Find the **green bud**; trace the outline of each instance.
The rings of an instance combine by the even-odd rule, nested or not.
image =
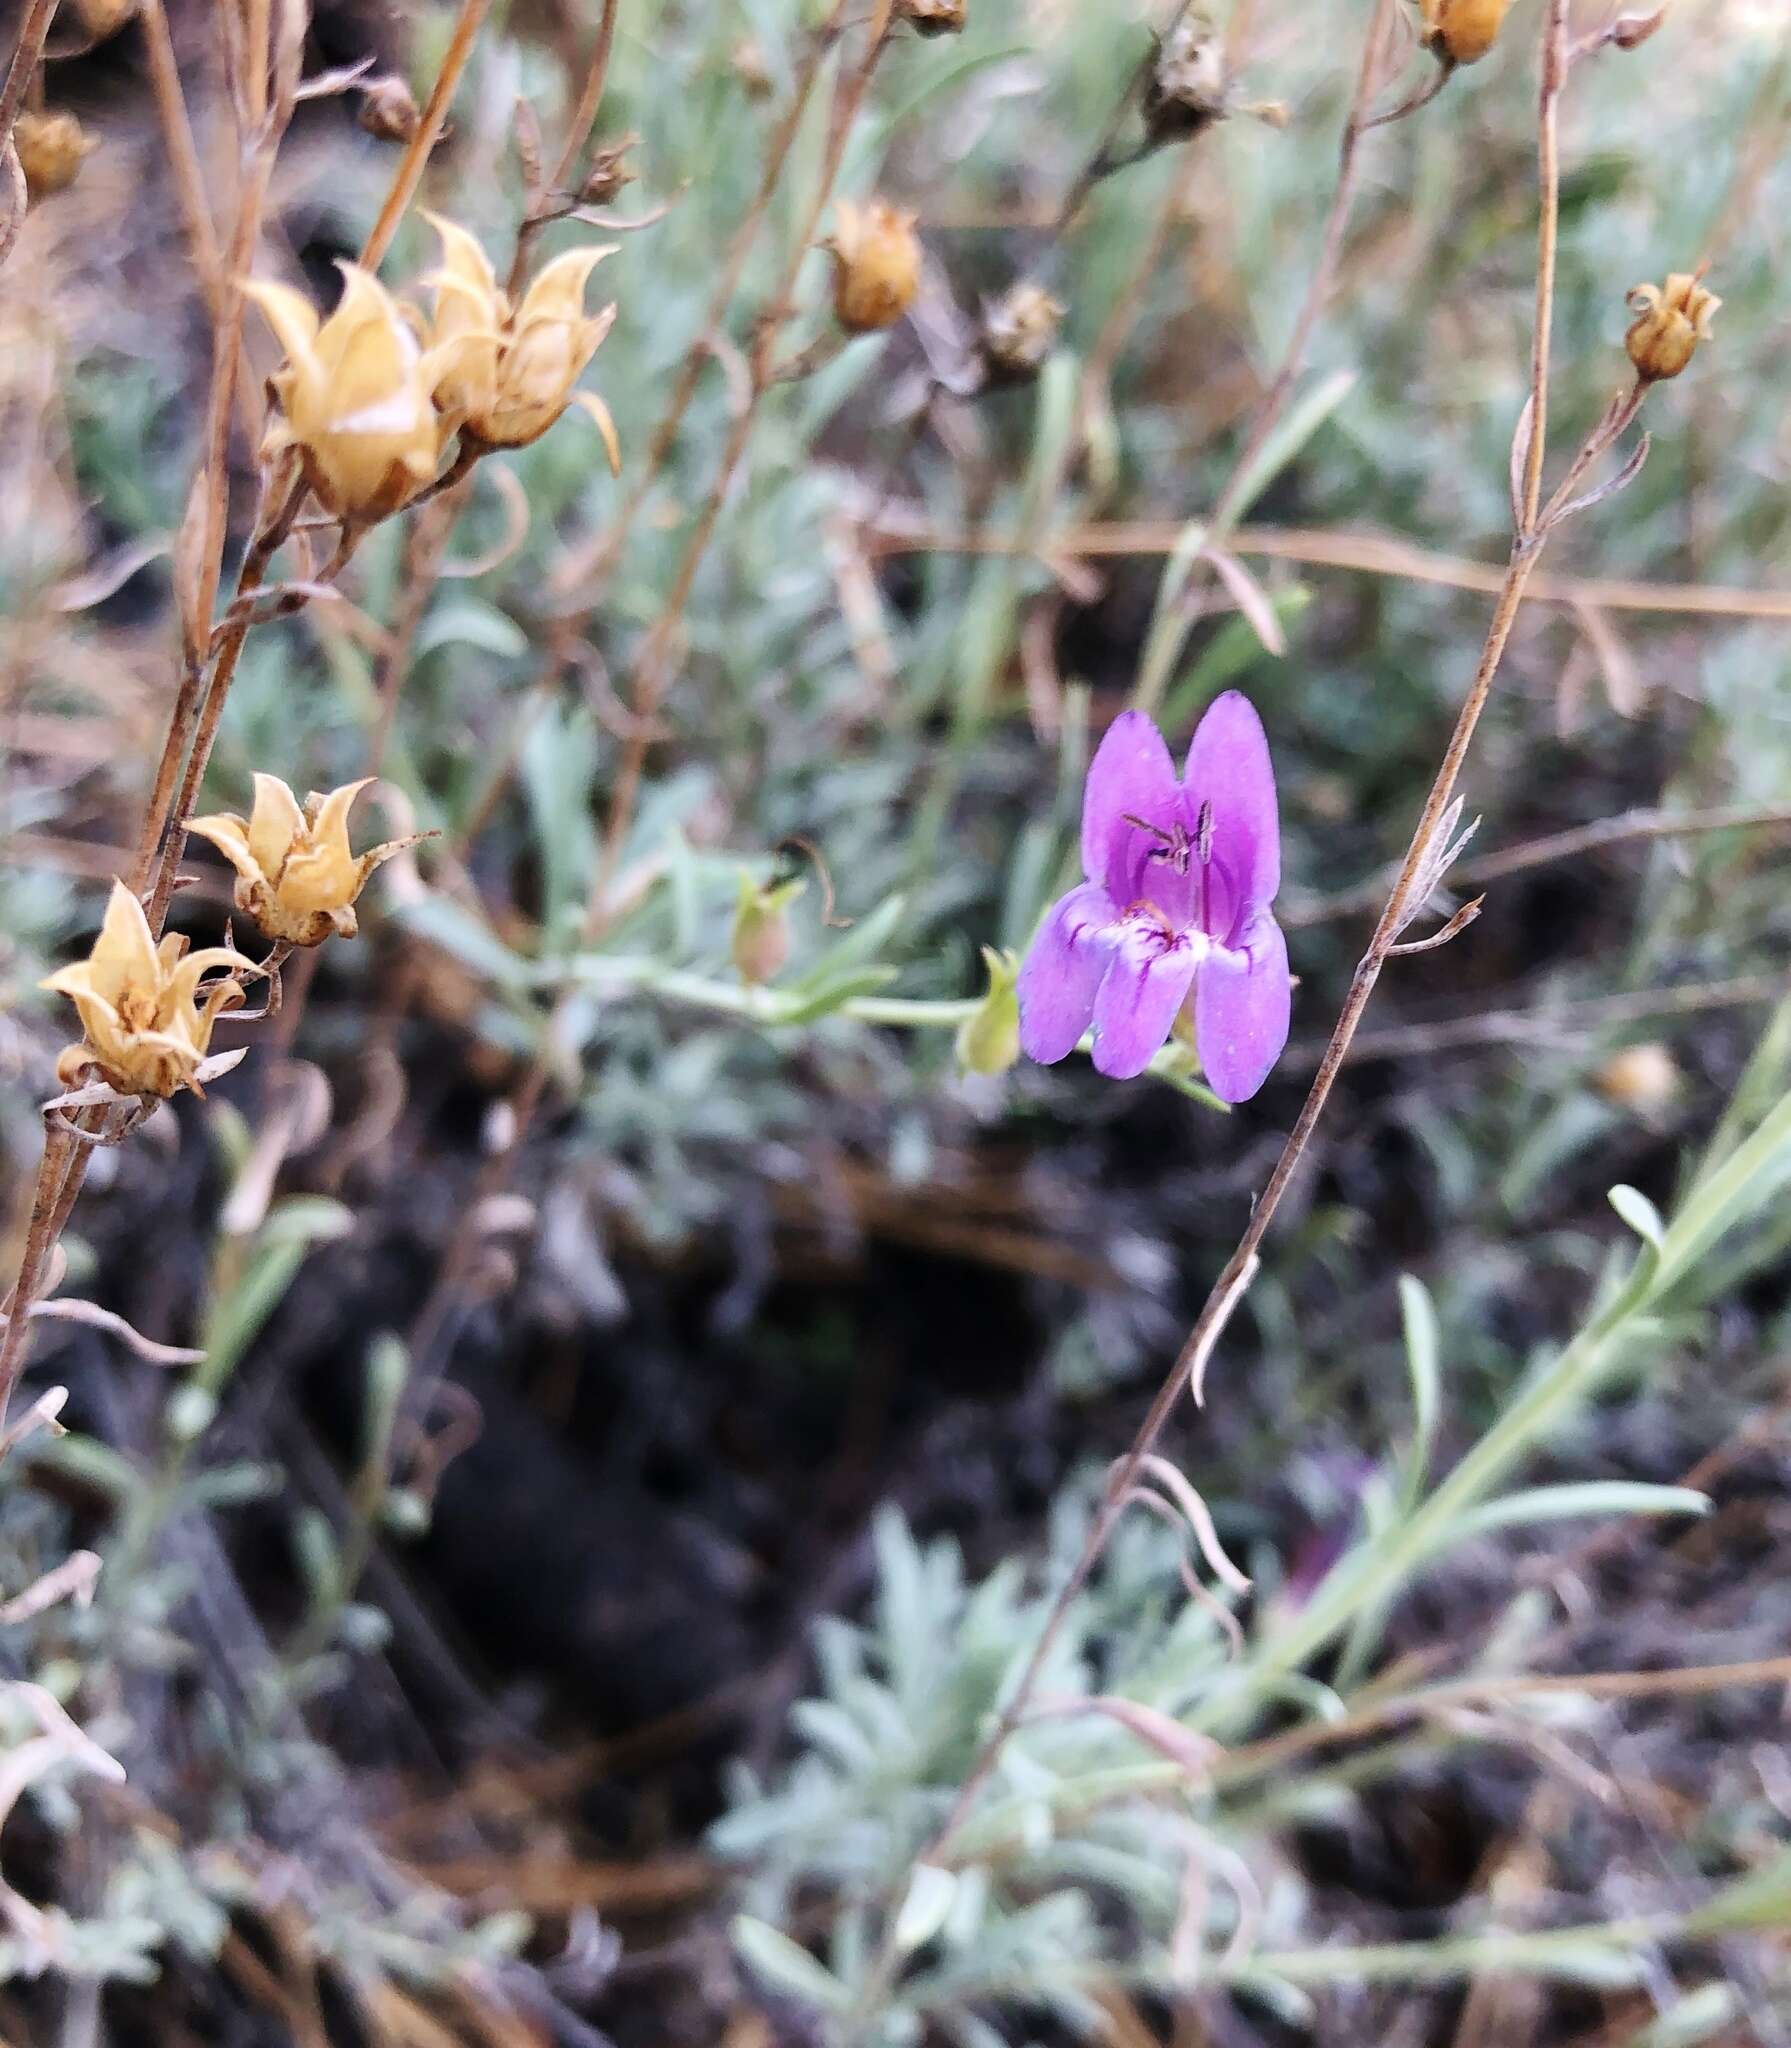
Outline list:
[[[791,945],[787,909],[801,894],[806,883],[799,877],[776,884],[760,884],[743,871],[730,943],[731,958],[738,973],[747,986],[760,986],[774,979],[788,961]]]
[[[985,946],[981,949],[990,985],[977,1009],[961,1024],[955,1041],[958,1063],[964,1071],[992,1075],[1009,1070],[1019,1059],[1019,1011],[1016,988],[1021,963],[1015,952]]]

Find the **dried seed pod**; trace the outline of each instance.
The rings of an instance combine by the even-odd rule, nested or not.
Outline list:
[[[1471,64],[1484,57],[1493,48],[1512,0],[1423,0],[1422,16],[1424,46],[1441,61],[1457,66]]]
[[[120,881],[115,881],[102,928],[87,958],[48,977],[40,986],[73,999],[86,1036],[83,1043],[66,1048],[57,1064],[64,1085],[75,1085],[85,1071],[95,1070],[120,1093],[167,1097],[192,1084],[206,1055],[217,1016],[243,999],[237,972],[257,972],[252,963],[226,946],[188,952],[185,936],[170,933],[157,944],[138,898]],[[213,968],[225,974],[201,997],[198,982]]]
[[[919,287],[921,248],[914,227],[916,216],[875,198],[861,207],[842,200],[835,205],[836,227],[828,246],[835,260],[834,312],[841,327],[852,333],[872,332],[893,325],[911,306]]]
[[[73,0],[72,11],[86,37],[96,43],[107,39],[122,29],[134,16],[137,10],[137,0]]]
[[[41,112],[27,110],[18,115],[13,138],[30,197],[35,202],[63,190],[74,182],[86,157],[96,147],[73,114],[64,110]]]
[[[1154,144],[1182,141],[1202,131],[1227,112],[1227,75],[1223,42],[1209,20],[1197,13],[1184,16],[1158,47],[1144,90],[1143,110],[1147,133]]]
[[[308,481],[328,510],[340,519],[366,523],[391,515],[433,479],[451,426],[437,409],[435,394],[458,359],[459,347],[424,349],[383,284],[359,266],[344,262],[342,300],[327,320],[320,320],[310,301],[286,285],[251,280],[245,287],[285,349],[286,363],[270,380],[282,414],[271,426],[263,450],[299,449]]]
[[[625,186],[635,181],[636,175],[625,161],[628,152],[636,145],[638,138],[631,135],[616,143],[597,150],[580,188],[580,201],[585,204],[600,206],[612,203]]]
[[[419,109],[408,84],[395,74],[368,81],[361,89],[361,102],[358,119],[362,129],[379,140],[402,144],[411,141],[416,134],[420,117]]]
[[[237,871],[234,904],[272,940],[302,947],[316,946],[331,935],[354,937],[358,927],[353,905],[374,870],[416,842],[418,835],[381,844],[356,857],[349,848],[347,813],[371,777],[323,794],[312,792],[301,807],[291,789],[277,777],[258,773],[253,777],[254,797],[250,815],[220,814],[193,819],[187,829],[213,843]]]
[[[897,0],[896,14],[908,21],[920,35],[931,37],[961,33],[967,24],[969,0]]]
[[[1709,338],[1713,317],[1722,301],[1702,285],[1700,273],[1669,275],[1664,286],[1638,285],[1628,295],[1628,305],[1637,316],[1624,336],[1627,352],[1641,379],[1650,382],[1675,378],[1687,367],[1701,341]]]
[[[463,431],[489,447],[519,447],[536,440],[573,404],[586,411],[597,425],[613,471],[621,465],[617,434],[607,407],[593,393],[576,391],[575,384],[611,326],[617,310],[613,304],[594,315],[584,313],[584,294],[591,271],[616,245],[601,245],[567,252],[545,265],[513,307],[478,242],[467,230],[439,216],[427,216],[443,240],[444,265],[436,274],[430,351],[451,365],[437,387],[437,404]]]
[[[1670,1107],[1681,1091],[1684,1078],[1669,1048],[1660,1042],[1650,1041],[1624,1047],[1605,1060],[1593,1077],[1598,1090],[1608,1101],[1645,1117]]]
[[[1066,308],[1039,285],[1023,281],[985,307],[978,345],[985,370],[991,381],[1008,384],[1027,382],[1036,377],[1055,343]]]

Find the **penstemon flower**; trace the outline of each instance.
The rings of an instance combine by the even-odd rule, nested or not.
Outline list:
[[[1108,729],[1091,765],[1084,793],[1081,852],[1086,879],[1050,910],[1030,947],[1018,984],[1022,1048],[1033,1060],[1051,1064],[1069,1055],[1092,1024],[1094,1065],[1111,1078],[1137,1076],[1166,1041],[1191,994],[1195,1040],[1207,1082],[1224,1101],[1239,1102],[1256,1093],[1287,1042],[1291,994],[1285,939],[1269,908],[1279,884],[1279,828],[1273,771],[1261,722],[1247,698],[1230,691],[1214,701],[1197,729],[1180,780],[1160,731],[1142,711],[1126,711]]]

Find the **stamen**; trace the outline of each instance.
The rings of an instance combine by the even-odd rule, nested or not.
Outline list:
[[[1173,837],[1170,831],[1130,813],[1122,814],[1122,821],[1143,831],[1167,845],[1173,845]]]
[[[1214,808],[1211,799],[1202,801],[1198,814],[1197,831],[1197,844],[1198,858],[1203,866],[1210,864],[1212,857],[1214,830]]]

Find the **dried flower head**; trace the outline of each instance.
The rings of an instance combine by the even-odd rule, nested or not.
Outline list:
[[[1422,0],[1423,45],[1440,60],[1451,65],[1469,65],[1486,56],[1496,41],[1512,0]]]
[[[968,0],[897,0],[896,14],[911,24],[920,35],[930,37],[961,33],[966,26],[968,15]]]
[[[1625,339],[1628,356],[1642,380],[1655,381],[1677,377],[1690,362],[1700,342],[1709,338],[1713,316],[1723,302],[1701,284],[1701,272],[1669,275],[1663,287],[1641,284],[1628,293],[1628,305],[1637,316],[1627,331]]]
[[[253,778],[254,795],[250,817],[222,813],[191,820],[189,830],[216,845],[236,870],[235,904],[269,939],[301,947],[315,946],[330,936],[353,937],[359,926],[352,906],[374,869],[418,841],[419,834],[383,843],[356,857],[349,848],[347,814],[370,777],[323,794],[310,793],[301,808],[291,788],[274,776],[257,773]]]
[[[841,327],[852,333],[871,332],[889,327],[902,317],[916,296],[920,282],[921,246],[915,231],[915,215],[874,198],[861,207],[843,199],[835,204],[835,231],[826,245],[835,261],[834,312]]]
[[[1034,1060],[1051,1064],[1069,1055],[1092,1024],[1094,1065],[1102,1074],[1125,1079],[1141,1073],[1169,1037],[1186,1000],[1193,997],[1195,1038],[1207,1083],[1224,1101],[1243,1101],[1259,1088],[1287,1042],[1291,993],[1285,939],[1270,909],[1281,871],[1274,774],[1261,722],[1247,699],[1233,690],[1216,698],[1197,728],[1180,778],[1161,734],[1148,715],[1132,709],[1113,721],[1090,766],[1084,793],[1082,856],[1086,880],[1054,905],[1031,943],[1018,982],[1022,1049]]]
[[[86,157],[97,147],[72,113],[62,110],[43,112],[24,110],[17,117],[13,138],[31,199],[35,202],[65,189],[74,182]]]
[[[591,317],[584,313],[584,292],[591,271],[616,245],[605,245],[569,252],[546,265],[513,308],[476,238],[455,223],[430,214],[443,245],[443,266],[432,278],[435,290],[431,335],[434,350],[452,353],[454,364],[438,388],[438,402],[463,433],[490,447],[519,447],[536,440],[573,403],[584,409],[598,426],[613,471],[621,466],[614,421],[600,398],[573,388],[614,321],[614,304]]]
[[[420,111],[409,86],[403,78],[393,74],[369,80],[360,89],[359,124],[364,131],[382,141],[406,144],[415,136],[420,118]]]
[[[978,343],[985,370],[992,380],[1005,383],[1026,382],[1037,376],[1056,341],[1066,308],[1036,283],[1022,282],[985,307]]]
[[[1159,46],[1145,85],[1143,111],[1147,132],[1155,144],[1185,140],[1224,116],[1227,110],[1227,73],[1223,41],[1208,18],[1196,11],[1183,16]]]
[[[254,280],[245,287],[287,353],[285,364],[270,380],[283,416],[270,427],[264,453],[292,446],[300,451],[307,479],[330,513],[346,522],[367,523],[396,511],[435,477],[446,432],[434,398],[453,352],[423,348],[388,292],[368,271],[345,261],[343,297],[324,322],[303,295],[283,285]]]
[[[788,917],[789,906],[802,894],[805,884],[801,877],[763,884],[744,872],[740,876],[737,904],[730,939],[730,957],[743,982],[754,988],[773,980],[788,961],[792,943]]]
[[[1017,985],[1021,962],[1014,952],[985,946],[981,950],[988,978],[987,991],[974,1012],[964,1020],[956,1036],[955,1049],[959,1066],[966,1071],[988,1075],[1003,1073],[1016,1063],[1021,1053],[1020,1020]]]
[[[251,962],[226,946],[188,952],[185,936],[170,933],[156,944],[140,901],[121,881],[115,881],[102,927],[87,959],[63,968],[41,984],[74,1000],[87,1039],[64,1050],[57,1067],[64,1085],[73,1085],[91,1068],[120,1093],[167,1097],[192,1084],[206,1052],[217,1015],[243,1000],[236,971],[256,972]],[[201,997],[197,984],[214,968],[226,971]]]

